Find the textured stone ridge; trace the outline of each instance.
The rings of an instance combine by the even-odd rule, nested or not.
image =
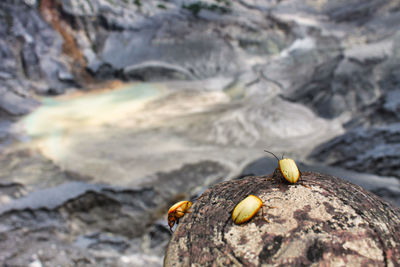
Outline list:
[[[290,185],[269,176],[255,176],[221,183],[207,190],[192,206],[193,212],[184,217],[174,233],[167,250],[165,260],[165,266],[261,266],[267,265],[282,266],[302,266],[317,263],[323,266],[400,266],[400,210],[394,207],[358,186],[335,177],[311,172],[303,173],[303,184],[309,185],[311,189],[299,184]],[[263,221],[261,210],[248,223],[241,225],[232,224],[231,214],[235,205],[250,194],[258,195],[265,204],[276,208],[264,208],[264,216],[272,222]]]

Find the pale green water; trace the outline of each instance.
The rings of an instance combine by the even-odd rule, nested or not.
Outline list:
[[[116,104],[134,100],[138,100],[150,98],[158,95],[160,91],[160,85],[148,83],[141,83],[137,84],[124,85],[123,87],[113,90],[103,92],[99,93],[94,93],[86,95],[83,95],[76,99],[71,99],[65,100],[49,97],[43,98],[42,102],[43,106],[71,105],[75,105],[86,104],[88,101],[94,104],[99,104],[112,103]]]
[[[42,99],[42,106],[32,113],[23,119],[24,128],[29,137],[43,137],[47,135],[58,135],[72,127],[78,128],[102,124],[117,120],[131,112],[133,112],[147,101],[155,98],[166,89],[159,84],[143,83],[138,84],[130,84],[114,90],[98,92],[93,92],[75,97],[52,98],[48,97]]]
[[[193,126],[203,124],[210,117],[209,110],[216,106],[229,101],[229,97],[222,91],[211,91],[193,90],[193,84],[168,83],[164,84],[152,83],[131,84],[110,91],[95,91],[64,96],[57,98],[44,98],[42,106],[21,121],[26,136],[29,141],[24,144],[30,148],[38,149],[41,153],[63,169],[70,170],[91,177],[98,182],[124,185],[134,183],[136,179],[140,179],[159,170],[170,170],[178,167],[184,162],[195,162],[209,158],[211,154],[201,152],[193,153],[193,147],[199,142],[193,143],[191,139]],[[201,133],[196,133],[200,136],[207,136]]]
[[[113,90],[88,92],[84,94],[78,94],[56,98],[47,97],[42,99],[42,105],[36,110],[27,116],[21,121],[26,138],[28,146],[41,150],[43,154],[55,161],[71,161],[69,156],[75,149],[76,144],[86,143],[88,139],[95,139],[114,129],[124,129],[133,128],[134,125],[129,124],[132,118],[141,113],[146,103],[160,96],[165,91],[165,87],[159,84],[145,83],[131,84],[122,86]],[[96,154],[96,150],[91,153]],[[92,155],[95,159],[97,155]],[[103,144],[99,143],[99,147]]]

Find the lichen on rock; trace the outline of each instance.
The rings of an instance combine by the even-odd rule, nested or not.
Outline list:
[[[175,232],[169,244],[164,262],[165,266],[289,266],[310,265],[316,263],[329,266],[360,266],[364,265],[377,266],[394,266],[400,263],[400,210],[394,207],[358,186],[335,177],[307,171],[302,177],[303,181],[291,186],[278,178],[269,176],[253,176],[242,179],[220,183],[204,192],[192,206],[193,212],[184,217]],[[264,208],[264,212],[259,212],[247,223],[238,226],[232,222],[231,214],[235,206],[250,193],[261,198],[265,206],[272,206],[276,208]],[[271,222],[269,223],[262,219],[264,215]]]

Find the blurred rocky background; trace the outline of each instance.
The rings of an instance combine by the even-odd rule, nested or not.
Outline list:
[[[263,149],[295,159],[303,170],[312,170],[335,175],[356,183],[400,207],[400,3],[396,0],[278,0],[260,1],[252,0],[166,1],[114,0],[2,0],[0,6],[0,260],[5,266],[161,266],[166,245],[170,237],[165,214],[171,204],[182,199],[194,199],[211,184],[252,174],[271,174],[277,165],[276,159],[264,154]]]

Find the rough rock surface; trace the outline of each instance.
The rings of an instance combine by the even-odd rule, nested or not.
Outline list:
[[[335,177],[316,173],[308,172],[303,174],[303,184],[311,187],[311,189],[300,184],[289,185],[281,181],[279,177],[273,178],[269,176],[248,177],[243,179],[221,183],[207,190],[192,206],[192,213],[185,215],[173,235],[168,247],[165,260],[165,266],[260,266],[268,265],[281,266],[304,266],[314,264],[327,266],[334,265],[361,266],[365,265],[376,266],[396,266],[400,264],[400,211],[362,188]],[[231,215],[235,205],[250,194],[258,195],[265,204],[276,208],[264,208],[264,215],[271,223],[264,221],[260,211],[247,223],[240,225],[233,224]]]
[[[394,176],[400,178],[400,123],[394,123],[383,126],[365,127],[359,127],[345,133],[344,135],[337,137],[330,141],[319,146],[312,152],[311,157],[319,162],[324,162],[331,165],[338,166],[363,172],[367,172],[387,176]]]

